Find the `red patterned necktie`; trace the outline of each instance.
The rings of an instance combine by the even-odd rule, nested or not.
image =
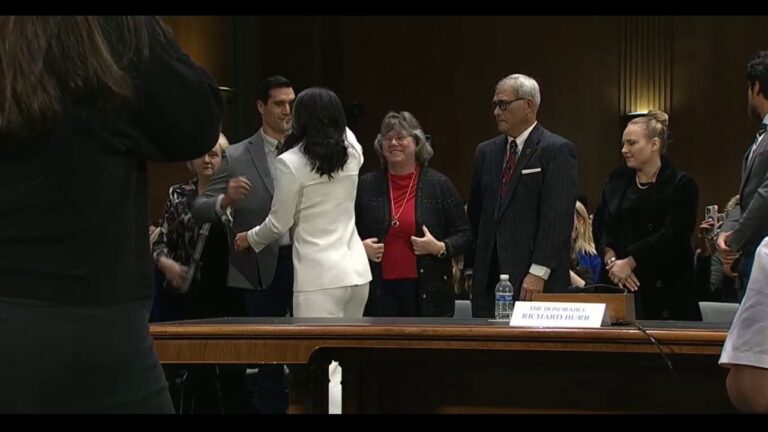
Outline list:
[[[501,187],[500,191],[501,197],[505,197],[508,193],[510,184],[517,161],[518,146],[516,141],[513,139],[509,144],[508,156],[502,172],[502,178]]]

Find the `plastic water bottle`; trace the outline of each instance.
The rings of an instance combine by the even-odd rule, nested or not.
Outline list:
[[[514,293],[512,284],[509,281],[509,275],[505,274],[502,274],[498,283],[495,288],[495,316],[496,320],[507,320],[511,319],[513,307],[514,307]]]

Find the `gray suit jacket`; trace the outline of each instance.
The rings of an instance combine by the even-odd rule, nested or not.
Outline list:
[[[511,180],[511,191],[503,201],[499,199],[501,179],[508,138],[502,135],[480,144],[477,148],[467,211],[476,242],[474,256],[468,254],[464,267],[473,267],[473,316],[488,316],[492,313],[493,293],[485,291],[489,277],[498,277],[489,274],[494,246],[497,250],[500,274],[509,274],[517,299],[523,281],[532,263],[548,267],[551,271],[544,288],[545,292],[562,291],[569,286],[570,235],[572,227],[578,180],[575,149],[572,143],[537,124],[532,130],[526,141]]]
[[[741,170],[740,205],[729,213],[722,229],[723,232],[734,231],[727,244],[733,249],[744,251],[754,251],[760,243],[768,234],[768,133],[765,133],[758,145],[757,152],[748,164],[749,149],[743,158]]]
[[[221,219],[215,210],[218,197],[226,192],[229,180],[239,176],[245,176],[252,185],[250,193],[234,205],[232,212],[232,225],[228,232],[230,252],[230,265],[228,277],[228,286],[251,289],[266,289],[271,284],[274,277],[277,261],[278,244],[274,241],[256,254],[250,247],[243,252],[234,250],[234,234],[246,231],[262,223],[268,215],[270,210],[274,191],[274,184],[267,161],[262,136],[260,131],[246,140],[231,146],[223,153],[221,166],[212,179],[207,188],[195,201],[192,211],[193,218],[199,223],[211,222]]]

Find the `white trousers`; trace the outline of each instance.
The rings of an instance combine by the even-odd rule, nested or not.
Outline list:
[[[317,290],[313,291],[300,291],[294,292],[293,303],[294,317],[362,317],[369,291],[369,283],[361,285]],[[332,361],[329,367],[329,414],[341,414],[341,399],[342,389],[341,385],[342,371],[337,361]]]

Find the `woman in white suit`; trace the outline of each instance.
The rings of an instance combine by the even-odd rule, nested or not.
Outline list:
[[[346,128],[346,120],[341,102],[333,92],[323,88],[313,87],[301,92],[295,101],[292,131],[286,140],[284,152],[277,158],[275,166],[275,191],[270,214],[262,224],[236,236],[235,247],[241,251],[251,246],[257,252],[292,228],[293,237],[294,291],[294,317],[361,317],[368,297],[368,285],[371,275],[365,250],[355,227],[355,201],[359,170],[363,162],[363,152],[353,133]]]

